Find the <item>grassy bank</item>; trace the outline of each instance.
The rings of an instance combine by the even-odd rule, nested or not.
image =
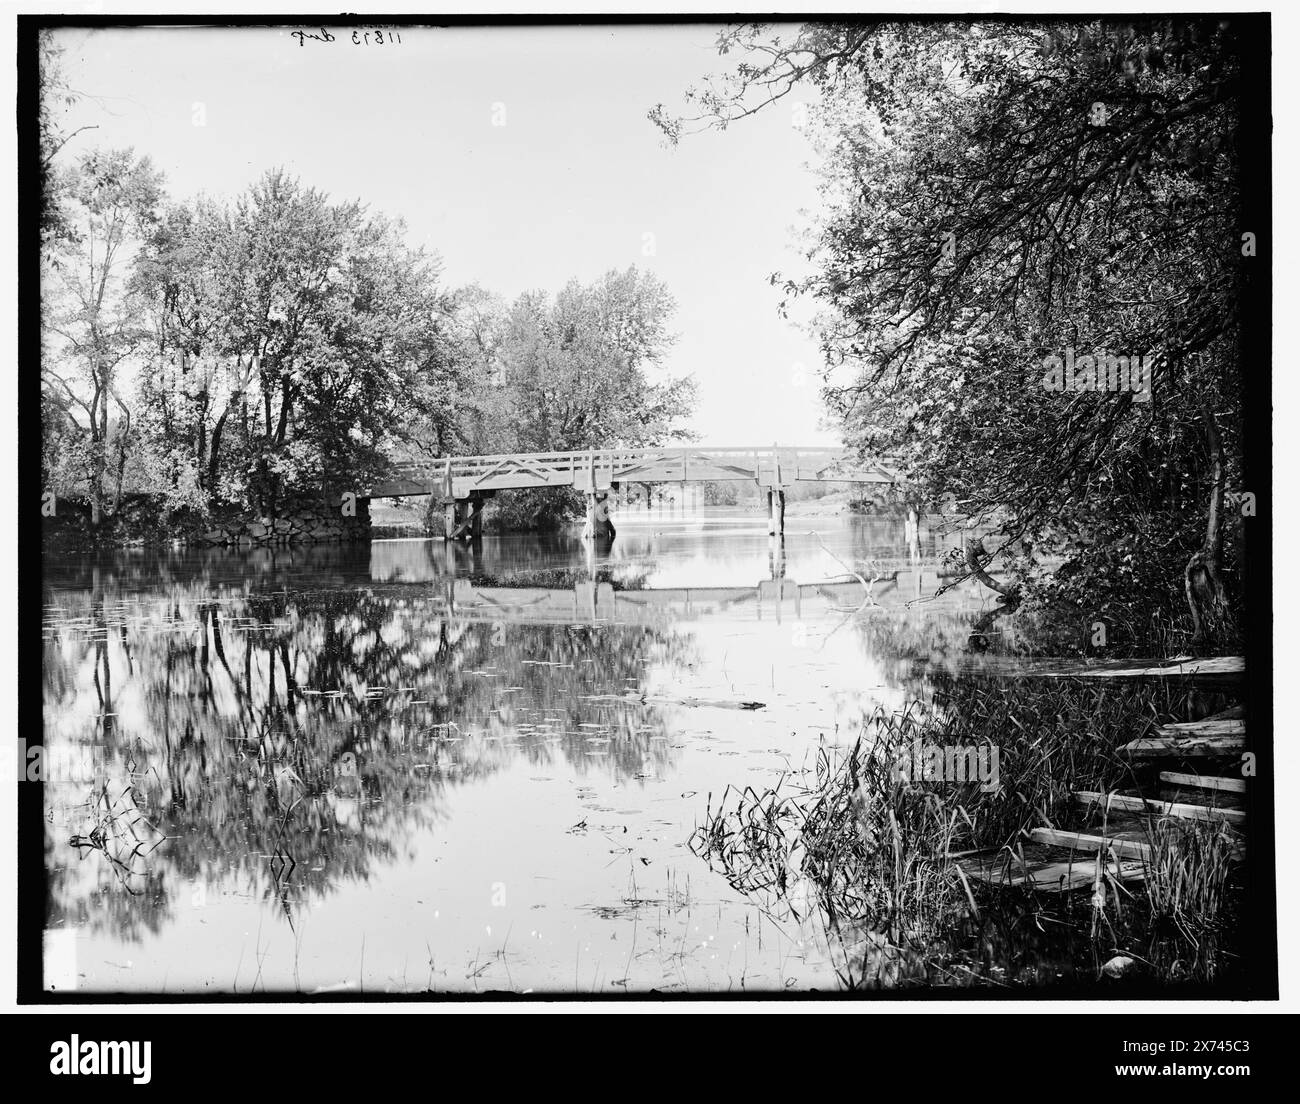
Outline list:
[[[1150,784],[1116,749],[1159,723],[1194,719],[1223,704],[1222,698],[1167,684],[1120,688],[1070,681],[952,682],[939,687],[930,703],[915,702],[901,713],[878,711],[866,719],[851,749],[821,749],[814,763],[763,792],[748,788],[711,796],[708,814],[691,847],[739,888],[777,913],[818,914],[842,960],[841,977],[848,986],[1110,986],[1131,984],[1215,987],[1240,975],[1239,949],[1235,945],[1242,903],[1230,832],[1223,825],[1158,819],[1149,823],[1150,858],[1145,882],[1118,882],[1107,873],[1090,888],[1065,894],[994,887],[966,875],[957,859],[975,852],[1023,854],[1032,827],[1098,830],[1070,795],[1076,790],[1146,789]],[[903,780],[897,767],[918,744],[997,751],[998,783]]]

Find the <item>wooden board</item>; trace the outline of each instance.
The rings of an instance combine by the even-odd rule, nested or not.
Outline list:
[[[1102,836],[1079,831],[1044,828],[1031,829],[1029,835],[1035,842],[1051,846],[1067,848],[1072,851],[1087,852],[1112,851],[1118,858],[1140,861],[1149,859],[1152,850],[1149,844],[1137,840],[1120,838],[1113,835]]]
[[[1200,721],[1170,724],[1157,727],[1155,731],[1159,736],[1178,737],[1217,736],[1244,736],[1245,721],[1237,719],[1208,719]]]
[[[1222,821],[1239,826],[1246,823],[1246,814],[1243,810],[1215,808],[1208,806],[1146,799],[1130,795],[1116,794],[1105,794],[1088,791],[1078,791],[1073,794],[1076,801],[1086,806],[1100,805],[1105,809],[1146,812],[1158,816],[1165,816],[1191,820]]]
[[[1222,656],[1200,659],[1181,657],[1177,660],[1146,666],[1131,665],[1115,669],[1107,669],[1101,665],[1084,672],[1079,672],[1077,677],[1120,678],[1182,677],[1204,679],[1220,678],[1235,680],[1244,675],[1245,667],[1244,656]]]
[[[1230,735],[1170,735],[1139,738],[1119,748],[1119,753],[1135,757],[1201,758],[1239,755],[1244,750],[1245,742],[1244,734]]]
[[[1246,793],[1246,784],[1245,779],[1167,771],[1161,771],[1159,777],[1161,781],[1172,785],[1183,786],[1234,793]]]
[[[964,860],[959,864],[968,877],[999,887],[1033,889],[1046,892],[1064,892],[1093,886],[1096,880],[1097,861],[1095,857],[1061,860],[1030,861],[1022,865],[1018,860],[1003,853],[989,858]],[[1117,866],[1111,862],[1106,863],[1111,875],[1123,881],[1143,880],[1146,874],[1145,865],[1139,861],[1121,861]]]
[[[1243,678],[1245,669],[1243,656],[1212,657],[1201,659],[1182,657],[1172,660],[1112,660],[1100,661],[1066,657],[1028,659],[1008,656],[969,657],[962,664],[963,671],[990,677],[1125,680],[1176,679],[1205,684],[1210,687],[1239,683]]]

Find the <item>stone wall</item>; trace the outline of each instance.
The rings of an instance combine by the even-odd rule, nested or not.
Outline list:
[[[369,499],[357,499],[353,504],[354,511],[349,517],[342,503],[342,496],[296,503],[292,511],[277,517],[264,517],[227,521],[204,532],[201,540],[207,545],[276,546],[297,544],[369,541],[371,534]]]

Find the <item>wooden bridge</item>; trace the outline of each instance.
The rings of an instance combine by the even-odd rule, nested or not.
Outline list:
[[[598,496],[630,484],[688,483],[707,481],[751,481],[769,492],[770,533],[784,533],[785,491],[793,482],[808,481],[894,484],[903,481],[888,458],[866,463],[847,450],[823,448],[699,448],[690,446],[644,449],[596,449],[581,451],[462,457],[396,464],[388,478],[372,485],[361,498],[437,495],[445,507],[445,539],[474,538],[481,534],[482,503],[499,490],[547,487],[572,487],[586,494],[589,523],[594,519]]]

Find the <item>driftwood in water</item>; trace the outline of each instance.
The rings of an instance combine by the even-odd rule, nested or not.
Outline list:
[[[692,697],[684,698],[660,697],[649,697],[642,695],[597,694],[584,696],[584,700],[617,702],[690,707],[702,707],[747,710],[755,710],[765,708],[765,702],[742,700],[708,699]]]
[[[647,698],[646,701],[656,704],[667,704],[688,707],[702,707],[747,710],[754,710],[765,708],[765,703],[754,701],[738,701],[696,698],[692,697],[680,699],[672,698]]]

